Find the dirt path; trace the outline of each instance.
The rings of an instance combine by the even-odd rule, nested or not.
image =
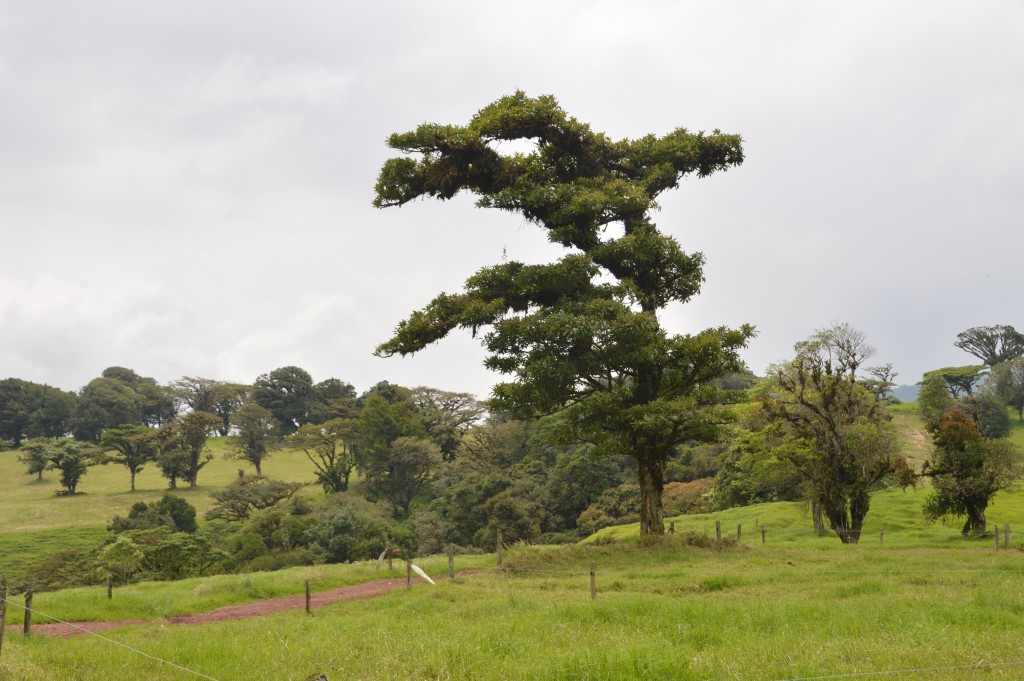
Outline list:
[[[131,620],[104,622],[89,622],[34,624],[31,632],[64,638],[91,633],[96,633],[119,627],[144,624],[170,624],[187,626],[257,617],[285,611],[305,608],[305,595],[276,598],[237,605],[227,606],[206,612],[175,616],[160,620]],[[406,587],[406,579],[383,579],[334,589],[311,594],[311,607],[319,607],[335,603],[375,597]],[[413,584],[423,583],[423,579],[415,578]],[[447,576],[434,576],[435,581]],[[472,571],[457,573],[464,576]],[[7,630],[12,631],[15,626],[9,626]],[[21,625],[16,625],[20,632]]]

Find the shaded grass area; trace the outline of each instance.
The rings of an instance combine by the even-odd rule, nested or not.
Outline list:
[[[505,570],[492,569],[457,580],[318,609],[311,618],[300,612],[192,628],[140,626],[107,633],[116,640],[224,681],[248,679],[303,679],[317,672],[332,679],[632,679],[647,678],[771,680],[830,674],[1022,661],[1018,638],[1024,615],[1023,564],[1020,552],[982,552],[957,549],[909,550],[834,544],[832,550],[798,546],[736,547],[722,552],[685,546],[679,536],[658,540],[631,540],[612,545],[540,548],[517,547],[506,553]],[[164,680],[187,678],[183,673],[97,639],[59,640],[10,636],[0,668],[9,679],[107,679],[119,676]],[[901,678],[977,679],[976,670],[947,670]],[[1020,679],[1022,666],[999,666],[985,671],[989,678]],[[589,601],[589,565],[597,565],[598,601]]]

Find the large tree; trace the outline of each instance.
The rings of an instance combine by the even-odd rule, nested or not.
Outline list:
[[[716,131],[708,135],[679,129],[665,135],[615,141],[568,116],[550,95],[532,99],[519,92],[486,106],[465,126],[423,124],[413,132],[391,135],[387,145],[409,155],[385,162],[376,185],[376,207],[399,206],[422,196],[449,199],[464,190],[477,195],[477,205],[514,212],[546,230],[550,240],[570,250],[557,262],[538,266],[511,261],[477,271],[460,294],[442,294],[400,324],[392,338],[377,349],[379,356],[414,353],[457,329],[489,329],[482,339],[490,354],[484,365],[515,378],[494,388],[492,407],[520,418],[566,410],[564,439],[592,443],[600,454],[628,454],[636,459],[642,496],[641,533],[663,533],[661,497],[666,461],[680,442],[711,436],[715,419],[706,417],[704,407],[717,401],[714,379],[742,366],[737,354],[754,332],[752,328],[707,330],[695,335],[670,336],[661,326],[657,314],[670,303],[687,301],[700,290],[703,255],[684,253],[675,239],[659,232],[650,217],[659,195],[690,174],[702,177],[742,163],[741,137]],[[528,153],[501,154],[500,143],[517,139],[533,145]]]
[[[760,398],[764,411],[770,417],[787,424],[793,435],[809,443],[809,447],[797,462],[812,504],[819,508],[843,543],[857,543],[870,505],[870,495],[889,479],[898,476],[907,483],[910,472],[904,459],[896,453],[896,439],[885,404],[857,381],[856,368],[874,353],[861,334],[845,324],[838,324],[818,331],[807,340],[796,345],[796,357],[775,369],[773,386]]]
[[[1024,334],[1007,325],[973,327],[958,334],[955,346],[973,355],[991,368],[1005,361],[1024,355]]]
[[[15,378],[0,379],[0,440],[11,442],[16,448],[24,438],[46,437],[55,438],[67,435],[71,430],[71,423],[77,397],[74,393],[68,392],[43,384],[38,384]]]

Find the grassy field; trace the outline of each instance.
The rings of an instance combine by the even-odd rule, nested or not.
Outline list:
[[[1012,550],[993,551],[992,538],[964,539],[957,524],[925,523],[919,510],[928,488],[886,489],[874,495],[860,545],[843,546],[833,534],[815,535],[806,508],[797,503],[778,503],[675,518],[676,534],[661,539],[639,538],[637,525],[609,528],[573,547],[512,547],[498,569],[493,555],[458,557],[457,568],[480,570],[459,580],[316,609],[312,618],[301,611],[196,628],[153,623],[111,630],[103,636],[62,640],[7,632],[0,662],[0,680],[99,680],[121,677],[166,680],[204,678],[118,646],[113,641],[217,680],[302,679],[321,672],[329,679],[746,679],[774,681],[886,673],[891,679],[1024,679],[1024,655],[1019,642],[1024,626],[1024,491],[1000,492],[989,507],[989,521],[1014,527]],[[279,572],[140,584],[118,589],[110,602],[101,587],[37,594],[33,607],[66,620],[150,620],[300,592],[306,578],[319,590],[387,576],[365,564],[301,567]],[[81,487],[94,505],[71,506],[25,476],[12,480],[6,454],[0,453],[0,515],[6,531],[0,537],[0,565],[12,565],[11,548],[32,541],[60,547],[71,541],[96,542],[107,519],[138,499],[154,500],[164,492],[155,474],[133,495],[120,490],[128,485],[124,469],[92,469]],[[217,458],[199,476],[204,488],[185,497],[203,509],[210,487],[231,482],[239,465]],[[904,406],[895,415],[909,456],[917,462],[927,456],[927,442],[913,435],[921,424],[912,407]],[[312,476],[302,453],[277,454],[266,466],[272,477],[308,482]],[[432,574],[446,571],[445,559],[437,557],[417,561]],[[727,546],[720,553],[713,549],[716,520],[722,524]],[[13,598],[8,621],[21,622],[20,597]],[[1013,437],[1024,450],[1024,425],[1014,420]],[[597,601],[590,601],[590,566],[596,567]]]
[[[167,492],[167,481],[151,463],[136,478],[136,491],[130,491],[130,476],[123,466],[112,464],[90,468],[79,485],[79,493],[69,497],[54,496],[60,488],[57,472],[46,472],[42,481],[24,474],[24,466],[17,461],[15,451],[2,451],[0,455],[0,574],[5,574],[13,584],[22,583],[28,576],[27,569],[60,552],[91,547],[102,541],[107,523],[116,515],[125,516],[132,505],[139,501],[154,502]],[[196,508],[199,518],[213,503],[210,492],[224,487],[237,477],[240,467],[252,473],[250,464],[223,458],[227,450],[225,438],[210,438],[208,447],[215,457],[200,471],[197,487],[180,486],[171,492],[185,499]],[[284,450],[272,454],[263,466],[264,474],[272,478],[311,484],[303,493],[320,496],[321,489],[315,482],[312,465],[302,451]]]
[[[348,602],[316,610],[312,617],[299,612],[198,627],[143,625],[106,632],[110,639],[218,680],[303,679],[320,672],[330,679],[790,679],[920,668],[943,670],[902,674],[897,678],[977,680],[982,671],[946,668],[986,663],[984,678],[1019,679],[1024,669],[1019,637],[1024,617],[1024,557],[1020,552],[856,546],[752,543],[723,550],[685,546],[679,534],[660,541],[625,540],[620,543],[555,548],[515,547],[506,554],[504,569],[494,568],[433,587],[421,585],[372,600]],[[39,636],[28,640],[9,632],[0,664],[0,677],[13,681],[130,678],[174,680],[196,677],[99,638],[49,639]],[[141,603],[172,602],[194,591],[215,591],[216,580],[190,580],[190,585],[157,585],[138,597]],[[596,565],[597,601],[590,601],[589,570]],[[297,590],[301,570],[279,576]],[[46,606],[59,608],[59,593]]]

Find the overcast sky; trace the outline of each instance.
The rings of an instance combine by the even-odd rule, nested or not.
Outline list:
[[[379,359],[371,353],[405,315],[502,257],[539,263],[559,256],[540,229],[511,214],[475,209],[469,196],[377,211],[370,205],[388,134],[428,122],[463,124],[483,105],[516,90],[555,95],[570,114],[615,138],[714,128],[744,136],[746,163],[663,195],[656,223],[689,250],[705,253],[707,281],[699,298],[661,315],[673,332],[752,322],[760,332],[743,356],[756,373],[791,354],[793,343],[835,320],[853,323],[879,351],[875,362],[894,362],[901,383],[915,383],[927,369],[975,362],[952,345],[958,332],[983,323],[1024,326],[1021,303],[1024,185],[1024,5],[1018,2],[730,2],[394,1],[378,3],[149,0],[0,1],[0,374],[76,390],[112,364],[167,382],[185,374],[248,382],[277,367],[298,364],[319,380],[336,376],[364,390],[379,380],[487,394],[497,378],[480,367],[484,351],[465,334],[409,358]]]

